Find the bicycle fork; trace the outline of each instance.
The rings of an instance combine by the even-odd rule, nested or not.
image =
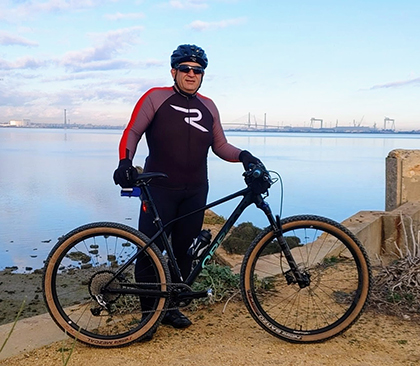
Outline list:
[[[289,246],[285,238],[284,239],[282,228],[280,224],[280,218],[277,214],[276,218],[277,230],[275,233],[277,239],[280,245],[282,251],[291,269],[285,273],[285,275],[288,285],[293,283],[297,283],[301,289],[302,289],[310,285],[310,274],[306,271],[299,268],[293,257]]]
[[[285,257],[289,265],[290,269],[284,273],[288,285],[292,284],[297,283],[301,289],[302,289],[310,285],[310,274],[306,271],[298,266],[292,254],[289,246],[284,236],[280,220],[280,216],[276,215],[275,220],[271,210],[267,202],[265,202],[261,197],[261,201],[256,203],[257,207],[263,211],[267,217],[274,231],[274,234],[279,243],[281,250]]]

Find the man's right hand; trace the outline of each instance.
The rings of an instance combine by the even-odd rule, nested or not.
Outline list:
[[[245,150],[244,150],[240,152],[239,159],[243,164],[244,170],[246,171],[250,168],[250,164],[252,164],[256,165],[261,163],[260,159],[259,159],[254,156],[249,152]]]
[[[118,184],[123,188],[129,188],[133,187],[135,182],[138,175],[137,168],[133,167],[132,162],[130,159],[127,158],[120,160],[118,168],[114,172],[113,178],[116,185]]]

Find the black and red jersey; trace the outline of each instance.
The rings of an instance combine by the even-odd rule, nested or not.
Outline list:
[[[159,185],[179,188],[207,183],[207,157],[209,148],[222,159],[233,162],[238,162],[241,150],[228,143],[222,128],[217,108],[212,100],[199,94],[192,96],[185,96],[181,94],[173,87],[162,87],[151,89],[140,98],[135,107],[128,125],[124,131],[120,144],[119,151],[120,159],[128,158],[133,159],[137,145],[143,134],[145,133],[149,152],[144,168],[144,172],[162,172],[168,175],[169,179],[160,180]]]

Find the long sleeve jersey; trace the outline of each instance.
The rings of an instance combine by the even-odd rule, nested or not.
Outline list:
[[[133,159],[139,141],[145,132],[149,152],[144,168],[144,172],[162,172],[168,175],[168,179],[160,180],[159,185],[177,188],[200,185],[207,182],[207,161],[208,151],[210,147],[216,155],[225,160],[238,163],[241,150],[228,143],[222,128],[217,108],[212,100],[197,93],[193,96],[187,97],[181,94],[173,87],[150,88],[137,103],[120,142],[119,151],[120,159],[128,158]]]

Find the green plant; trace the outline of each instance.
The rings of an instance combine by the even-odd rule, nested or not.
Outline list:
[[[415,299],[415,295],[409,292],[403,292],[403,293],[393,291],[395,292],[389,292],[387,296],[387,302],[397,304],[403,302],[410,306],[412,305]]]
[[[246,252],[250,244],[261,231],[263,230],[255,226],[249,222],[244,222],[239,225],[233,229],[231,235],[222,242],[222,247],[230,254],[237,254],[244,255]],[[280,245],[276,238],[265,247],[264,251],[264,255],[267,255],[277,253],[281,251]],[[301,242],[299,238],[294,236],[286,236],[285,239],[290,249],[301,246]]]
[[[3,343],[0,349],[0,353],[2,352],[10,337],[13,332],[16,325],[24,309],[26,300],[23,300],[23,301],[16,317],[14,321],[11,329]]]
[[[193,285],[193,289],[196,291],[204,291],[211,288],[213,292],[213,297],[214,301],[219,302],[227,298],[233,294],[239,291],[239,285],[240,283],[239,274],[234,274],[229,266],[223,266],[216,264],[210,264],[205,267],[198,277],[196,281]]]
[[[253,239],[260,233],[261,229],[255,226],[249,222],[245,222],[240,224],[232,230],[231,235],[223,241],[222,246],[228,253],[233,254],[239,254],[243,255],[246,251]]]
[[[0,349],[0,353],[2,352],[7,343],[11,336],[20,317],[24,309],[26,300],[23,300],[23,301],[16,317],[13,323],[12,327],[2,345]],[[65,348],[61,346],[60,351],[62,356],[62,360],[63,366],[67,366],[71,356],[74,350],[77,338],[76,340],[75,338],[70,349]],[[63,354],[67,351],[69,351],[69,353],[67,357]]]
[[[223,225],[226,221],[226,219],[222,216],[217,214],[210,210],[206,210],[204,218],[204,225]]]
[[[254,276],[254,286],[257,292],[258,291],[269,291],[275,289],[275,287],[276,277],[264,277],[261,279],[260,279],[256,276]]]
[[[69,362],[76,345],[77,339],[77,337],[73,339],[73,340],[70,348],[65,347],[63,346],[59,348],[59,350],[61,353],[61,355],[63,366],[67,366]],[[69,352],[68,353],[67,357],[65,357],[65,352]],[[80,329],[79,327],[79,331],[80,333]]]
[[[344,258],[340,258],[336,256],[329,256],[331,257],[326,257],[322,260],[322,264],[324,267],[328,267],[333,266],[340,262],[345,262],[346,259]]]

